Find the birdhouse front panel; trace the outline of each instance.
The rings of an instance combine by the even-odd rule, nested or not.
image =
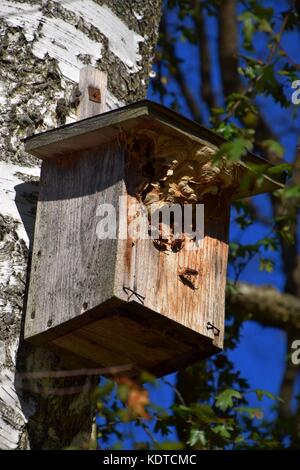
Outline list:
[[[169,373],[218,351],[223,347],[225,298],[230,203],[232,199],[281,185],[266,176],[263,186],[258,187],[246,166],[224,160],[217,165],[212,160],[220,142],[214,134],[164,108],[145,101],[128,107],[91,118],[30,138],[26,144],[27,151],[43,159],[37,213],[25,328],[26,339],[70,355],[80,364],[107,367],[126,366],[128,376],[146,369],[158,375]],[[199,238],[195,229],[199,207],[204,209]],[[241,178],[246,174],[249,185],[241,190]],[[187,214],[191,218],[186,226]],[[157,224],[153,225],[153,213]]]
[[[56,336],[56,328],[105,302],[113,296],[114,276],[114,266],[118,244],[116,239],[101,240],[96,236],[97,214],[98,207],[105,203],[109,203],[116,207],[118,203],[118,197],[121,190],[124,161],[124,153],[115,145],[106,144],[99,148],[45,160],[42,166],[36,221],[26,325],[26,336],[33,336],[43,333]]]

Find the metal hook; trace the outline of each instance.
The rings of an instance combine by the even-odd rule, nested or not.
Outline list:
[[[207,330],[212,330],[214,331],[213,335],[214,333],[214,336],[219,336],[220,332],[220,329],[219,329],[212,324],[213,323],[207,322],[207,326],[206,324]]]
[[[128,300],[129,302],[133,295],[134,296],[135,296],[141,304],[144,304],[145,297],[131,289],[131,288],[125,286],[124,285],[123,290],[128,296],[127,302]]]

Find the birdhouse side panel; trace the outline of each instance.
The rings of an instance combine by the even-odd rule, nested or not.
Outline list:
[[[160,314],[181,325],[210,339],[216,347],[223,348],[225,300],[225,291],[227,267],[229,218],[230,209],[229,202],[219,197],[213,196],[206,196],[203,201],[204,205],[204,239],[198,244],[194,243],[187,237],[183,237],[177,240],[140,239],[129,236],[127,240],[119,240],[118,261],[116,271],[116,295],[124,300],[133,301],[141,305],[140,310],[144,307]],[[170,322],[166,335],[172,335],[174,323]],[[128,195],[128,206],[136,204],[132,196]],[[128,210],[129,215],[135,211]]]

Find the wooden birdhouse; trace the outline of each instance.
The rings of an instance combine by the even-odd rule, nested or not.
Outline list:
[[[27,138],[26,151],[43,160],[42,165],[25,328],[25,339],[67,353],[80,364],[101,367],[128,366],[128,375],[135,375],[141,368],[161,376],[222,350],[224,333],[224,312],[230,206],[232,200],[282,187],[282,178],[268,176],[270,165],[252,154],[247,155],[242,163],[229,161],[224,157],[216,164],[213,156],[224,141],[216,134],[162,106],[146,100]],[[174,213],[170,217],[168,235],[160,212],[172,205],[181,208],[183,213],[187,206],[204,208],[203,234],[199,237],[188,235],[185,229],[178,237],[174,227]],[[155,237],[141,238],[132,228],[142,214],[148,233],[153,226],[148,214],[156,212],[159,221]],[[192,208],[192,221],[189,225],[194,227],[196,215]],[[261,169],[259,179],[255,169]]]

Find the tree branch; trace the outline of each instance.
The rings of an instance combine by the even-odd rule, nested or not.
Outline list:
[[[286,330],[293,329],[299,330],[299,338],[300,336],[300,299],[288,293],[282,293],[273,287],[268,285],[258,286],[240,282],[236,284],[236,292],[233,293],[231,289],[227,289],[226,298],[226,309],[232,312],[238,317],[255,321],[265,326],[278,328]]]
[[[185,100],[189,110],[194,120],[199,122],[203,121],[198,105],[187,83],[186,77],[182,70],[180,66],[180,61],[176,53],[174,44],[172,38],[171,38],[166,24],[165,15],[162,16],[160,29],[166,54],[168,58],[171,69],[174,77]]]
[[[195,12],[193,18],[198,40],[199,62],[201,82],[200,93],[204,102],[208,107],[210,109],[217,106],[216,100],[212,85],[212,72],[211,74],[212,67],[209,46],[207,35],[205,27],[205,23],[203,15],[203,11],[201,6],[201,2],[196,2],[195,8]]]
[[[234,92],[237,92],[241,87],[238,72],[238,28],[236,16],[236,0],[225,0],[221,2],[218,10],[219,46],[219,57],[224,95],[228,96]]]

